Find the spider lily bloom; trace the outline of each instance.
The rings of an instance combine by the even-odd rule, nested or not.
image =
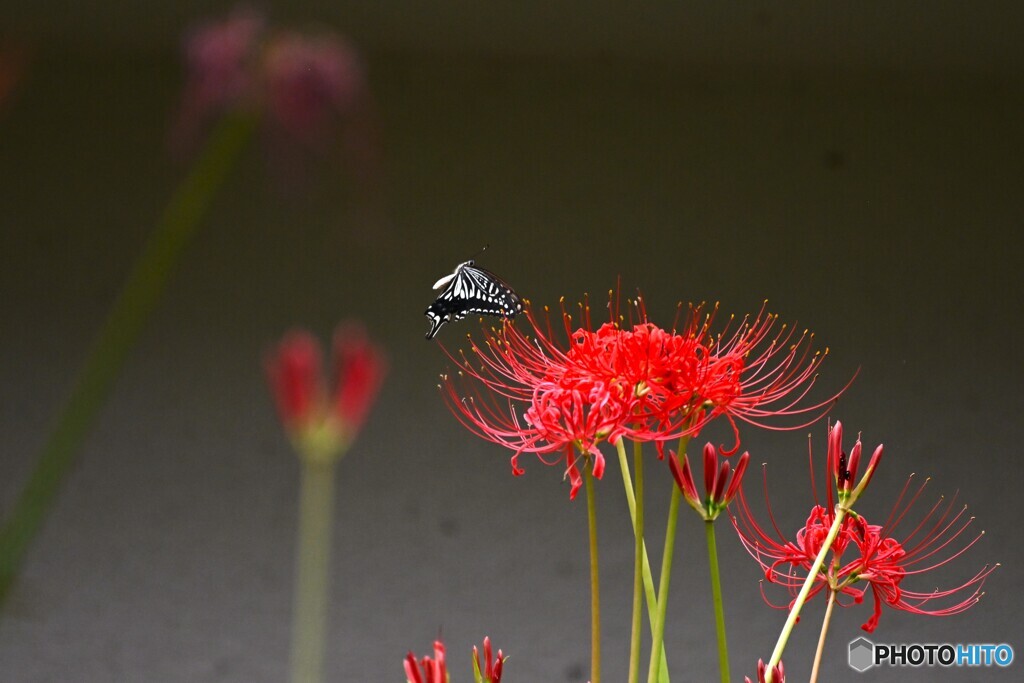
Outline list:
[[[840,422],[836,422],[829,434],[827,455],[829,471],[835,484],[839,504],[847,509],[852,507],[869,483],[882,456],[883,448],[881,444],[877,446],[860,481],[855,483],[857,476],[862,453],[862,445],[859,437],[848,456],[842,449],[842,426]],[[832,506],[831,488],[829,488],[828,506]]]
[[[806,401],[816,381],[818,369],[828,354],[827,348],[822,351],[815,350],[813,335],[806,330],[798,336],[793,327],[783,324],[777,328],[778,316],[762,309],[752,320],[745,318],[733,332],[725,330],[708,341],[709,358],[700,384],[709,420],[722,414],[731,423],[735,437],[735,445],[722,455],[730,455],[739,449],[739,431],[737,420],[759,427],[776,430],[800,429],[818,421],[838,399],[845,387],[826,399],[810,403]],[[776,423],[779,418],[796,418],[795,423],[783,425]]]
[[[496,656],[492,659],[491,645],[488,636],[483,639],[483,667],[481,667],[480,656],[476,646],[473,647],[473,662],[475,683],[500,683],[504,659],[502,651],[499,649]]]
[[[630,302],[631,329],[623,329],[615,319],[590,333],[589,306],[580,306],[585,326],[571,335],[570,359],[586,373],[620,383],[634,393],[636,400],[626,434],[635,440],[656,442],[661,458],[663,442],[698,434],[707,423],[723,415],[732,425],[736,444],[722,455],[732,455],[740,446],[738,420],[770,429],[797,429],[817,421],[838,397],[841,391],[822,401],[807,403],[820,365],[828,353],[813,350],[813,336],[806,331],[798,337],[788,326],[776,327],[778,316],[761,312],[752,320],[744,318],[734,331],[712,332],[717,306],[707,313],[701,305],[679,306],[673,331],[667,331],[649,322],[643,297]],[[796,417],[797,423],[779,427],[776,419]]]
[[[767,667],[763,660],[759,660],[757,670],[757,677],[756,682],[752,682],[749,677],[745,677],[745,683],[767,683],[770,674],[771,683],[785,683],[785,676],[783,662],[780,662],[768,671]]]
[[[511,467],[516,477],[524,474],[518,458],[523,453],[535,453],[548,465],[564,463],[566,476],[571,482],[570,497],[574,499],[583,482],[577,460],[580,455],[587,459],[595,477],[602,478],[606,460],[597,445],[602,441],[614,442],[626,433],[626,424],[637,398],[622,385],[588,372],[579,357],[572,358],[552,340],[553,334],[538,324],[527,308],[527,315],[534,333],[526,335],[504,320],[500,329],[492,328],[480,345],[469,336],[470,354],[449,355],[460,367],[457,378],[473,381],[455,383],[455,377],[442,376],[442,394],[456,418],[474,434],[512,450]]]
[[[674,452],[670,452],[669,463],[671,472],[687,503],[706,521],[714,521],[738,493],[741,482],[749,461],[749,453],[745,452],[741,455],[735,468],[731,468],[727,461],[723,461],[719,468],[718,461],[718,453],[713,444],[707,443],[703,449],[705,496],[699,496],[688,459],[684,453],[682,465]]]
[[[434,657],[424,656],[418,663],[414,653],[409,652],[404,661],[404,667],[408,683],[448,683],[449,679],[445,661],[445,648],[443,643],[439,640],[434,642]]]
[[[830,547],[831,554],[821,566],[808,596],[827,590],[851,598],[849,602],[836,601],[842,606],[861,603],[868,589],[872,591],[874,611],[862,629],[872,632],[876,627],[884,605],[907,612],[933,616],[945,616],[965,611],[980,600],[982,584],[997,565],[987,565],[962,584],[947,589],[925,592],[909,591],[903,584],[905,579],[934,570],[961,556],[979,540],[984,532],[965,537],[974,518],[965,518],[966,506],[957,508],[955,498],[944,506],[942,497],[931,507],[908,533],[898,534],[900,525],[927,485],[927,480],[904,502],[912,482],[911,476],[895,503],[887,521],[881,526],[870,524],[865,517],[848,510]],[[787,540],[778,529],[769,505],[768,510],[774,535],[763,529],[753,515],[741,490],[733,522],[741,541],[749,553],[761,566],[768,582],[782,585],[794,598],[799,592],[836,519],[842,511],[844,488],[852,498],[859,495],[878,462],[880,447],[857,487],[850,485],[856,468],[859,440],[849,459],[840,451],[841,429],[837,423],[830,434],[830,468],[840,489],[839,505],[833,506],[829,489],[829,507],[815,505],[805,523],[792,540]],[[787,605],[771,605],[784,610],[792,606],[792,601]],[[933,607],[927,606],[932,600],[941,603]]]
[[[726,455],[739,449],[738,419],[767,427],[769,418],[797,415],[815,420],[835,398],[811,406],[803,405],[824,354],[811,354],[809,335],[795,340],[783,329],[774,338],[770,337],[776,316],[761,316],[726,337],[711,335],[712,314],[704,314],[701,306],[689,307],[680,331],[667,331],[649,322],[642,298],[630,303],[631,328],[623,328],[611,293],[608,301],[611,320],[594,330],[588,303],[580,304],[581,324],[577,327],[563,305],[562,317],[567,343],[556,341],[549,319],[541,325],[527,305],[528,334],[507,322],[486,332],[480,344],[469,337],[470,354],[449,355],[473,389],[458,388],[448,375],[441,387],[451,410],[472,433],[511,449],[514,474],[523,474],[517,460],[522,452],[560,454],[551,464],[564,461],[574,496],[582,480],[576,462],[579,453],[592,460],[596,477],[603,471],[604,459],[596,445],[602,441],[614,443],[620,438],[655,442],[661,457],[664,442],[696,434],[710,421],[723,414],[732,422],[737,444]],[[756,353],[767,339],[767,349]]]
[[[265,366],[281,419],[302,454],[309,457],[333,459],[347,448],[356,437],[377,394],[386,369],[383,352],[369,340],[363,328],[353,322],[340,325],[335,334],[334,349],[334,364],[337,377],[333,395],[329,398],[322,370],[322,350],[316,338],[304,331],[292,331],[266,359]]]

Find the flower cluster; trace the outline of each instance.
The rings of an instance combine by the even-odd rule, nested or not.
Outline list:
[[[711,330],[716,311],[705,312],[702,306],[678,307],[677,324],[669,331],[649,322],[642,298],[630,303],[630,325],[618,313],[609,295],[609,321],[594,329],[588,303],[580,304],[581,325],[576,326],[571,315],[562,307],[565,343],[555,336],[547,312],[540,322],[527,305],[530,332],[524,333],[511,321],[485,331],[482,342],[469,337],[470,350],[451,357],[459,366],[458,376],[444,376],[443,392],[456,417],[475,434],[511,449],[513,473],[523,474],[517,460],[521,453],[556,454],[547,464],[564,462],[573,498],[582,482],[576,454],[588,460],[596,477],[602,476],[605,461],[597,445],[603,441],[613,444],[622,438],[655,442],[661,455],[664,442],[696,434],[709,422],[722,415],[731,423],[736,443],[723,454],[730,455],[739,449],[739,421],[772,428],[775,418],[796,418],[798,428],[816,420],[836,397],[805,403],[826,352],[814,351],[812,334],[797,334],[765,311],[716,333]]]
[[[942,499],[935,503],[911,531],[900,539],[895,535],[901,523],[925,489],[926,481],[904,502],[910,487],[910,478],[884,525],[870,524],[865,517],[847,509],[831,544],[831,558],[821,565],[808,597],[827,590],[851,599],[845,606],[861,603],[869,587],[873,594],[874,611],[862,629],[873,633],[880,618],[883,604],[898,610],[935,616],[956,614],[970,608],[979,600],[983,583],[997,565],[984,567],[963,584],[948,589],[925,592],[910,591],[902,586],[904,579],[931,571],[957,558],[981,538],[982,531],[951,551],[950,547],[967,532],[974,518],[965,518],[966,507],[956,508],[956,497],[944,506]],[[843,506],[848,505],[863,491],[880,459],[882,448],[878,446],[860,483],[853,485],[862,448],[859,438],[848,456],[842,449],[842,426],[838,422],[829,433],[828,464],[838,492],[838,504],[834,505],[830,486],[827,506],[815,504],[802,528],[788,541],[772,521],[773,535],[764,530],[753,515],[742,492],[734,525],[746,549],[762,567],[768,582],[784,586],[794,598],[803,585]],[[948,599],[942,607],[926,608],[927,602]],[[792,607],[792,602],[786,605],[772,605],[783,609]]]
[[[334,369],[337,379],[330,397],[322,369],[322,350],[317,339],[306,331],[293,331],[287,335],[273,352],[267,355],[265,366],[280,416],[303,456],[332,459],[353,441],[365,421],[386,372],[386,363],[382,350],[370,341],[364,329],[356,323],[346,323],[339,326],[334,335]]]

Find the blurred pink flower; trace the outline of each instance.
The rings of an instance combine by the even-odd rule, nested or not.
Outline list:
[[[349,119],[357,119],[354,128],[361,135],[370,133],[363,120],[368,98],[362,65],[355,49],[340,35],[324,30],[313,33],[269,28],[263,14],[248,8],[236,8],[225,19],[204,23],[188,33],[185,40],[186,81],[171,142],[176,152],[191,151],[207,128],[220,117],[233,111],[262,117],[264,131],[273,141],[282,138],[314,150],[337,139]],[[346,147],[358,148],[346,140]]]

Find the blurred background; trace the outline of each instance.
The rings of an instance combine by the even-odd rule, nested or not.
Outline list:
[[[286,677],[298,465],[276,417],[261,365],[265,350],[294,325],[327,337],[339,319],[361,318],[390,354],[392,371],[361,438],[340,465],[327,680],[400,681],[405,652],[425,653],[438,634],[447,642],[455,682],[469,680],[469,648],[486,634],[508,654],[509,681],[586,681],[590,661],[585,501],[570,502],[560,471],[524,457],[525,477],[511,477],[507,453],[462,431],[437,395],[437,375],[449,366],[437,344],[423,341],[432,282],[489,244],[479,261],[538,304],[641,287],[654,320],[669,325],[678,301],[719,301],[725,313],[756,312],[763,302],[831,349],[820,379],[823,397],[860,373],[831,415],[888,453],[862,511],[882,519],[910,472],[933,477],[922,508],[940,493],[958,493],[987,535],[959,561],[915,584],[922,592],[966,579],[985,563],[1001,562],[980,605],[946,619],[885,612],[875,642],[1006,642],[1021,650],[1020,458],[1022,153],[1024,149],[1024,8],[1018,3],[650,3],[629,11],[614,3],[306,2],[263,2],[271,25],[330,27],[360,49],[372,101],[363,166],[322,157],[296,171],[255,140],[235,166],[176,270],[81,451],[0,615],[0,677],[5,681],[281,681]],[[183,89],[182,35],[196,21],[224,16],[232,3],[186,1],[153,3],[3,3],[0,11],[0,510],[9,511],[110,305],[187,166],[168,144]],[[675,681],[713,681],[718,673],[701,525],[683,510],[665,645]],[[599,487],[606,681],[625,680],[633,546],[618,469],[612,463]],[[718,531],[735,681],[770,653],[786,614],[762,605],[757,568],[724,523]],[[796,432],[743,434],[755,463],[766,462],[777,520],[789,532],[802,525],[812,500],[807,478],[806,434],[823,454],[824,425]],[[872,611],[868,603],[835,615],[822,679],[853,680],[845,649]],[[1017,680],[1019,663],[1007,670],[871,670],[863,680]],[[790,643],[785,667],[797,681],[808,677],[823,604],[813,602]],[[663,521],[670,480],[656,465],[648,475],[650,520]],[[475,323],[444,327],[438,339],[452,349]],[[752,468],[746,489],[760,501],[758,468]]]

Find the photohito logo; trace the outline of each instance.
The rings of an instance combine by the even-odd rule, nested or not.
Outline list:
[[[986,667],[991,666],[1007,667],[1013,662],[1014,656],[1013,648],[1007,644],[876,644],[862,636],[849,643],[848,656],[849,666],[859,672],[863,672],[875,666],[941,666],[945,667],[956,666]]]

